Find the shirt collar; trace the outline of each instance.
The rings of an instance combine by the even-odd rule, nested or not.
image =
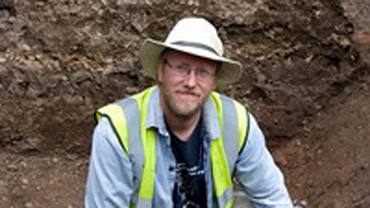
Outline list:
[[[203,122],[205,129],[208,133],[211,139],[213,140],[220,137],[219,120],[219,116],[216,110],[214,102],[211,100],[210,95],[206,102],[203,109]]]
[[[156,128],[159,132],[161,134],[168,136],[169,134],[166,128],[166,125],[164,119],[163,111],[160,104],[160,92],[159,87],[156,87],[153,91],[148,103],[148,111],[146,124],[146,128]]]

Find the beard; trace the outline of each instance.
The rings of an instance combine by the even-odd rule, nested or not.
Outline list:
[[[208,97],[209,93],[202,95],[202,93],[191,90],[181,89],[180,90],[170,91],[164,91],[162,97],[163,104],[170,114],[180,118],[188,118],[192,117],[198,113],[202,110],[203,106],[206,101]]]

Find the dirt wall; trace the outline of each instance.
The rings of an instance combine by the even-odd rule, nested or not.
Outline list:
[[[319,207],[331,207],[332,203],[323,203],[323,199],[334,201],[345,198],[347,193],[341,192],[334,197],[322,190],[319,198],[309,194],[321,189],[309,182],[305,171],[310,170],[315,181],[322,177],[329,179],[330,175],[322,174],[323,167],[307,164],[308,161],[317,161],[317,146],[331,144],[330,138],[335,139],[337,130],[327,127],[331,121],[345,119],[336,113],[347,108],[335,107],[349,103],[353,93],[362,94],[366,89],[368,77],[368,33],[367,10],[363,10],[361,1],[296,0],[272,1],[255,0],[239,1],[206,0],[144,1],[114,0],[64,0],[30,0],[26,1],[4,0],[0,3],[0,97],[0,137],[1,159],[5,166],[0,169],[0,183],[1,207],[48,207],[54,204],[80,208],[82,203],[84,183],[94,122],[93,113],[99,106],[137,92],[155,83],[142,73],[137,54],[141,43],[146,37],[162,40],[178,19],[189,16],[200,16],[209,19],[217,28],[225,44],[227,56],[241,61],[244,67],[244,77],[236,84],[220,90],[249,106],[265,133],[269,146],[286,175],[290,190],[294,199]],[[359,188],[362,197],[355,206],[345,199],[335,207],[367,207],[370,203],[368,193]],[[328,130],[324,132],[315,128],[318,120]],[[338,190],[349,185],[345,183],[338,185]],[[343,170],[347,163],[337,163]],[[332,155],[331,151],[323,150],[325,154]],[[356,182],[352,186],[361,186]],[[61,182],[68,185],[60,186]]]

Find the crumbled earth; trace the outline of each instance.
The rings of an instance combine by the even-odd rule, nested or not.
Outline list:
[[[137,57],[139,48],[144,39],[150,37],[161,41],[179,18],[190,16],[206,17],[216,26],[226,46],[226,56],[241,61],[244,67],[244,77],[236,84],[219,90],[247,105],[258,120],[266,136],[267,144],[285,175],[287,184],[293,200],[297,203],[307,207],[362,208],[370,207],[370,151],[370,141],[367,137],[370,133],[369,83],[370,45],[370,2],[363,0],[314,0],[310,1],[292,0],[231,0],[79,0],[0,0],[0,133],[0,207],[83,207],[84,186],[87,174],[91,135],[95,124],[94,111],[102,105],[135,93],[156,83],[144,75]]]

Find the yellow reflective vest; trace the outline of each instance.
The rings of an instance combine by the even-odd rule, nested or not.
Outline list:
[[[130,205],[133,207],[152,207],[152,200],[154,192],[154,187],[156,160],[156,130],[151,128],[146,128],[145,123],[148,111],[147,107],[154,90],[160,90],[155,86],[133,96],[129,99],[125,99],[125,103],[116,103],[110,104],[99,109],[96,114],[97,120],[104,116],[109,120],[126,153],[129,154],[135,154],[136,149],[141,149],[144,154],[137,154],[143,156],[144,165],[142,169],[140,187],[138,199],[137,203]],[[219,128],[221,131],[221,137],[213,140],[210,147],[211,167],[215,193],[219,207],[232,207],[234,199],[233,196],[232,168],[237,158],[239,152],[245,143],[248,129],[248,113],[245,107],[236,101],[212,91],[210,98],[217,113]],[[131,137],[139,137],[141,142],[137,142],[140,147],[131,149],[130,147]],[[135,107],[128,109],[124,108],[127,103],[134,103]]]

